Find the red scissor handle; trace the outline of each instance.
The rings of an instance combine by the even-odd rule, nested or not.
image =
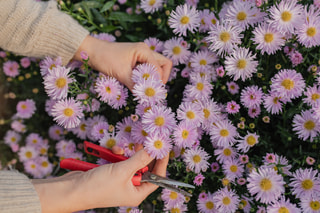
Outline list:
[[[84,148],[87,153],[106,160],[112,163],[121,162],[119,161],[127,160],[128,158],[124,156],[115,154],[111,151],[108,149],[92,143],[87,141],[84,141]],[[71,158],[67,158],[60,161],[60,167],[64,169],[81,171],[87,171],[94,168],[98,167],[99,165],[91,163],[86,162],[79,160]],[[132,182],[135,186],[139,186],[141,184],[142,174],[148,171],[148,166],[145,167],[137,171],[137,173],[133,176],[132,181]]]

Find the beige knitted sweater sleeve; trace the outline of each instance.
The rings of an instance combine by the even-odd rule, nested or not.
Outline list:
[[[28,177],[23,174],[19,173],[16,171],[0,171],[0,213],[41,213],[41,206],[39,198],[35,190],[33,185]]]
[[[14,53],[20,55],[42,58],[46,56],[54,57],[61,56],[63,60],[64,65],[70,61],[83,40],[90,33],[85,29],[79,23],[70,16],[64,13],[57,8],[57,2],[52,0],[45,2],[39,2],[35,0],[0,0],[0,48]]]

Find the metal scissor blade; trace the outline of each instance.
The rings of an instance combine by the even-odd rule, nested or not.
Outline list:
[[[179,188],[169,184],[169,185],[164,183],[158,182],[151,182],[150,180],[150,182],[155,184],[161,187],[163,187],[175,192],[179,193],[185,196],[192,197],[192,194]]]

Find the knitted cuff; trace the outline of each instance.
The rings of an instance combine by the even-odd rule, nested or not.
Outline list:
[[[35,189],[28,177],[23,174],[19,173],[16,171],[0,171],[0,212],[11,213],[9,212],[16,213],[24,213],[26,212],[41,213],[41,206],[39,198]]]

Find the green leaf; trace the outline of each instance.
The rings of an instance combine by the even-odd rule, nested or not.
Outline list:
[[[99,8],[103,5],[99,2],[95,1],[84,1],[74,4],[74,10],[78,10],[79,9],[83,6],[90,8]]]
[[[81,6],[84,10],[88,17],[88,21],[91,22],[92,22],[93,18],[92,14],[89,7],[83,2],[82,2]]]
[[[106,23],[106,21],[105,17],[101,15],[101,14],[98,10],[93,8],[92,10],[93,16],[94,14],[94,19],[98,21],[100,23]]]
[[[106,33],[111,32],[117,29],[124,29],[120,26],[106,25],[107,26],[103,26],[101,30]]]
[[[113,14],[112,12],[108,18],[106,19],[111,20],[122,22],[120,21],[127,22],[143,22],[147,20],[142,16],[133,14],[130,15],[124,12],[113,12]]]
[[[106,2],[103,6],[100,11],[100,13],[102,13],[110,9],[114,4],[114,2],[113,1],[110,1]]]

